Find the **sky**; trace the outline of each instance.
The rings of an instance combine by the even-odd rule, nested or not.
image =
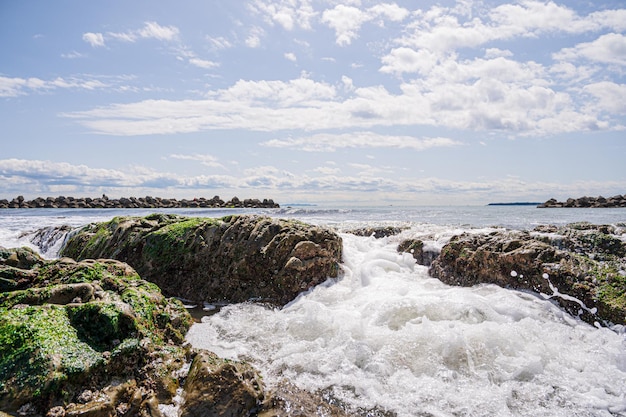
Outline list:
[[[66,196],[205,198],[271,198],[280,204],[465,205],[626,194],[626,1],[456,0],[425,1],[311,0],[133,0],[84,1],[78,0],[0,0],[0,198]]]

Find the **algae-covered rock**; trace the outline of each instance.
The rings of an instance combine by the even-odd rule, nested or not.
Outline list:
[[[68,239],[61,253],[78,260],[89,258],[112,258],[126,262],[134,267],[143,278],[157,284],[167,294],[198,301],[223,302],[239,302],[254,300],[282,305],[292,300],[300,293],[338,274],[342,245],[340,237],[331,231],[292,220],[284,220],[258,216],[228,216],[220,219],[192,218],[173,215],[156,214],[145,217],[117,217],[108,222],[88,225]]]
[[[542,226],[533,231],[497,231],[486,234],[467,233],[455,236],[443,248],[439,257],[434,261],[429,270],[431,275],[451,285],[471,286],[482,283],[493,283],[503,287],[536,292],[552,299],[573,315],[578,315],[588,323],[626,324],[626,245],[612,226],[602,226],[580,223],[564,227]]]
[[[264,391],[261,379],[257,372],[249,365],[239,362],[225,360],[207,351],[200,351],[194,358],[184,388],[184,405],[181,416],[188,417],[248,416],[258,412],[264,397]]]
[[[113,260],[92,260],[77,262],[67,258],[51,261],[44,260],[28,250],[0,248],[0,274],[6,282],[15,282],[0,293],[0,409],[10,412],[31,408],[40,412],[53,409],[66,411],[101,407],[101,412],[75,415],[116,415],[115,408],[108,414],[103,403],[116,404],[117,399],[109,395],[112,385],[131,384],[143,393],[140,401],[135,401],[130,408],[137,414],[158,399],[166,400],[174,395],[178,382],[171,374],[185,363],[186,351],[181,345],[192,320],[180,302],[164,297],[157,286],[141,279],[129,265]],[[78,401],[86,389],[95,391],[94,400]]]

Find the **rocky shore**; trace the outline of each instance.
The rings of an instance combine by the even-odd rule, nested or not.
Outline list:
[[[111,199],[104,195],[98,198],[67,197],[63,196],[42,198],[41,197],[28,201],[22,195],[10,200],[0,199],[0,209],[5,208],[115,208],[228,208],[280,208],[272,199],[248,199],[240,200],[237,196],[228,201],[224,201],[218,196],[208,199],[202,197],[189,200],[183,199],[153,197],[149,196],[137,198],[135,197]]]
[[[615,208],[626,207],[626,195],[618,195],[607,198],[601,196],[597,197],[588,197],[586,196],[578,198],[569,198],[564,202],[560,202],[553,198],[537,206],[540,208]]]
[[[177,299],[164,297],[157,286],[140,278],[134,269],[125,263],[108,259],[77,261],[67,258],[46,261],[27,248],[11,249],[0,248],[0,390],[0,417],[101,417],[142,416],[149,417],[244,416],[274,417],[322,415],[332,417],[347,417],[346,412],[324,400],[320,394],[305,392],[285,382],[271,390],[264,386],[262,376],[248,363],[223,359],[209,351],[192,348],[183,341],[193,319]]]
[[[227,216],[219,219],[195,218],[157,213],[144,217],[119,216],[108,222],[90,224],[69,234],[59,260],[45,260],[28,248],[0,250],[0,417],[13,416],[65,417],[172,416],[258,416],[265,417],[318,415],[342,417],[350,414],[320,393],[302,391],[286,381],[268,390],[257,370],[248,363],[222,359],[210,351],[194,349],[183,341],[193,319],[176,297],[214,303],[259,302],[281,307],[311,287],[339,274],[343,241],[334,231],[296,221],[245,215]],[[626,325],[626,224],[608,225],[579,223],[562,226],[541,226],[529,231],[497,229],[456,234],[440,249],[420,239],[399,239],[397,251],[410,253],[418,263],[429,267],[429,274],[450,285],[468,286],[494,284],[552,301],[561,307],[564,321],[577,317],[595,326]],[[384,238],[403,234],[404,228],[379,227],[351,230],[356,235]],[[373,409],[355,415],[388,415],[382,410]]]
[[[164,214],[155,214],[145,217],[117,217],[108,222],[88,225],[70,236],[60,254],[76,259],[110,258],[126,262],[134,267],[143,278],[155,283],[168,294],[199,302],[232,303],[254,300],[279,305],[287,304],[300,293],[338,274],[342,250],[342,239],[332,231],[293,220],[278,219],[262,216],[227,216],[219,219],[207,218],[194,218]]]
[[[498,230],[487,233],[465,233],[453,236],[439,253],[433,253],[432,249],[424,252],[422,240],[404,240],[398,247],[398,251],[411,253],[418,262],[429,267],[429,274],[450,285],[467,286],[494,284],[507,288],[524,291],[552,301],[569,313],[589,323],[610,326],[614,324],[626,325],[626,244],[624,240],[626,225],[617,226],[578,223],[565,226],[539,226],[532,231]]]

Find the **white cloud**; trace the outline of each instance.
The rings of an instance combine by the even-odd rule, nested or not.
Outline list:
[[[417,192],[423,205],[425,198],[433,199],[454,195],[466,204],[470,201],[479,201],[491,200],[493,195],[510,197],[536,195],[538,190],[547,195],[613,195],[623,188],[623,183],[616,181],[601,182],[587,181],[561,183],[522,181],[516,178],[506,177],[476,181],[450,180],[432,177],[423,178],[381,177],[380,172],[389,172],[389,168],[377,169],[363,164],[353,167],[362,170],[357,176],[344,175],[336,168],[320,167],[298,175],[283,169],[271,166],[262,166],[245,169],[240,176],[224,175],[206,175],[186,176],[139,166],[122,169],[105,169],[54,161],[11,159],[0,160],[0,177],[4,192],[28,195],[50,195],[56,192],[69,192],[92,196],[104,193],[112,197],[154,195],[169,197],[181,194],[188,197],[189,193],[211,195],[229,193],[243,197],[240,193],[257,198],[271,198],[280,203],[304,197],[313,201],[338,200],[371,202],[373,192],[377,195],[414,201]]]
[[[44,80],[34,77],[26,79],[17,77],[13,78],[0,76],[0,97],[15,97],[41,91],[49,91],[57,89],[74,89],[91,90],[113,88],[120,88],[119,83],[126,80],[124,77],[111,77],[106,83],[96,78],[85,78],[77,77],[64,78],[58,77],[52,80]]]
[[[146,22],[144,27],[137,32],[140,37],[145,38],[153,38],[158,40],[171,41],[176,39],[179,33],[178,27],[170,26],[162,26],[155,22]]]
[[[208,36],[207,35],[206,40],[212,50],[216,51],[230,48],[233,46],[232,42],[227,39],[226,38],[221,36],[219,37],[212,37]]]
[[[214,61],[205,60],[193,57],[195,58],[189,58],[189,63],[195,66],[206,69],[210,69],[214,68],[219,67],[219,63],[213,62]]]
[[[219,163],[217,158],[211,155],[205,154],[195,154],[191,155],[179,154],[171,154],[168,158],[182,160],[187,160],[200,162],[203,166],[223,168],[225,167],[220,163]]]
[[[542,77],[546,69],[534,63],[519,63],[502,58],[491,60],[473,60],[462,63],[448,61],[438,67],[430,77],[400,84],[400,94],[393,94],[381,86],[355,88],[347,98],[340,97],[336,87],[304,78],[287,81],[239,81],[229,88],[209,92],[205,100],[150,100],[124,104],[117,104],[85,111],[65,114],[95,132],[113,135],[138,135],[179,133],[231,128],[261,131],[277,131],[295,129],[314,131],[333,129],[367,129],[377,126],[432,126],[456,129],[507,131],[512,136],[545,135],[594,129],[608,129],[620,126],[598,114],[598,110],[576,103],[570,93],[554,90]]]
[[[485,52],[485,58],[488,59],[496,58],[501,57],[509,57],[513,56],[513,53],[509,50],[504,50],[497,48],[487,48]]]
[[[311,29],[311,22],[317,15],[312,6],[310,0],[275,0],[271,1],[263,0],[254,0],[247,5],[253,12],[262,15],[270,25],[278,24],[286,30],[290,31],[297,27],[307,30]]]
[[[605,81],[591,84],[584,87],[585,91],[597,98],[597,105],[603,110],[612,113],[626,115],[626,84],[617,84],[613,82]]]
[[[565,48],[553,55],[554,59],[567,61],[581,59],[587,59],[596,62],[626,66],[626,36],[615,33],[610,33],[601,36],[593,42],[581,43],[572,48]]]
[[[144,23],[143,27],[139,29],[126,31],[126,32],[106,32],[106,38],[110,40],[112,39],[117,41],[126,42],[135,42],[139,39],[153,39],[170,42],[178,39],[179,33],[179,29],[174,26],[163,26],[154,21],[149,21]],[[82,36],[84,40],[86,35],[99,35],[99,38],[102,44],[97,46],[103,46],[105,38],[102,34],[98,33],[99,34],[86,34]]]
[[[245,41],[246,45],[251,48],[256,48],[260,46],[262,37],[265,36],[265,31],[261,27],[255,26],[250,29],[248,36]]]
[[[93,47],[100,47],[105,45],[104,40],[103,34],[101,33],[95,33],[89,32],[83,34],[82,39]]]
[[[284,56],[287,60],[294,62],[298,61],[297,60],[297,58],[295,54],[290,52],[289,53],[285,53]]]
[[[356,7],[340,4],[331,9],[324,10],[321,21],[335,31],[336,35],[336,43],[341,46],[346,46],[351,44],[354,39],[358,38],[358,33],[364,23],[377,19],[380,19],[379,25],[383,26],[385,19],[393,21],[400,21],[409,15],[409,11],[394,4],[382,3],[365,10]]]
[[[326,24],[336,32],[336,43],[341,46],[345,46],[351,44],[352,40],[358,36],[358,31],[363,23],[369,20],[369,19],[366,13],[355,7],[339,5],[334,8],[324,11],[322,18],[322,22]]]
[[[447,138],[418,138],[410,136],[398,136],[382,135],[366,131],[341,134],[319,134],[306,137],[282,139],[273,139],[260,144],[264,146],[282,148],[294,148],[302,151],[311,152],[333,152],[339,149],[346,148],[384,148],[411,149],[417,151],[422,151],[436,147],[448,147],[461,145],[460,142]]]
[[[71,51],[71,52],[63,54],[61,54],[62,59],[63,58],[70,59],[81,58],[86,56],[76,51]]]

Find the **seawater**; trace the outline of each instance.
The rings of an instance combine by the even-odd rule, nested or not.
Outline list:
[[[294,218],[335,228],[343,238],[344,250],[341,276],[324,282],[281,309],[246,303],[227,306],[193,326],[186,338],[194,346],[209,349],[226,358],[246,360],[260,369],[269,388],[285,380],[305,389],[314,390],[362,415],[381,413],[403,416],[626,416],[626,336],[620,329],[597,328],[565,313],[549,301],[530,293],[507,290],[489,284],[468,288],[448,286],[428,276],[427,268],[416,264],[410,255],[396,253],[397,244],[404,238],[418,237],[439,248],[454,234],[462,232],[484,232],[500,227],[528,229],[540,224],[562,224],[578,221],[609,224],[626,222],[625,209],[538,209],[530,207],[356,208],[296,207],[273,210],[260,210],[255,213]],[[94,220],[107,220],[116,215],[142,215],[154,211],[116,210],[91,211],[20,210],[0,213],[0,245],[27,243],[29,233],[41,227],[63,224],[78,226]],[[350,228],[393,225],[406,228],[400,235],[379,239],[344,233]],[[173,210],[181,214],[216,217],[241,211]]]

